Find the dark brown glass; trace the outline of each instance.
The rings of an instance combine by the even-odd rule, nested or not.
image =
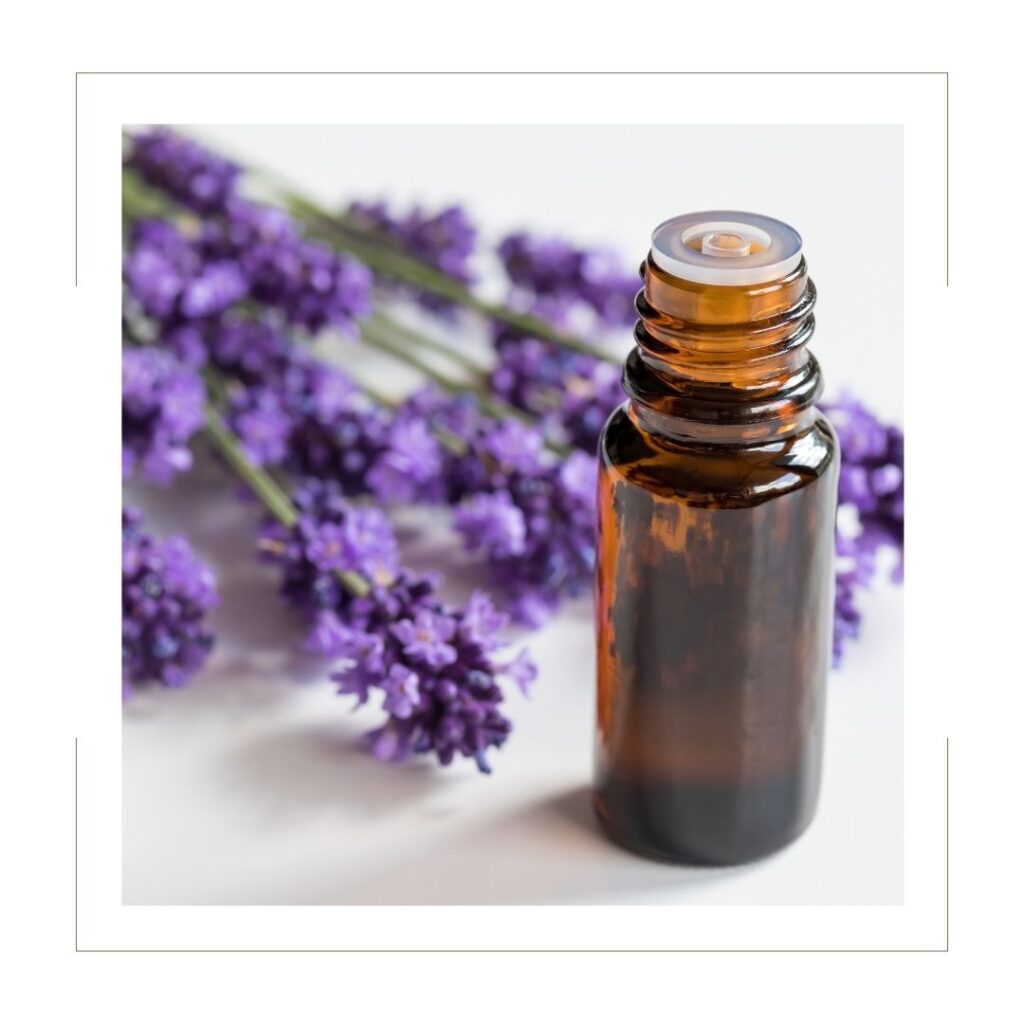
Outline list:
[[[598,660],[596,811],[611,838],[645,856],[693,864],[730,865],[763,857],[797,838],[813,817],[819,789],[826,677],[831,653],[838,446],[830,425],[813,406],[822,384],[817,362],[805,347],[813,331],[814,288],[804,262],[782,280],[759,285],[722,287],[678,280],[646,261],[633,349],[622,378],[629,400],[609,418],[599,447]]]

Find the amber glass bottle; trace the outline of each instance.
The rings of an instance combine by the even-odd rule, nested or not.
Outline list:
[[[597,599],[598,655],[596,810],[607,832],[620,844],[651,857],[695,864],[737,864],[767,855],[798,837],[813,816],[819,788],[826,676],[831,652],[834,535],[839,454],[835,433],[813,404],[822,387],[818,363],[805,347],[813,331],[815,294],[796,231],[776,220],[747,213],[715,211],[674,218],[655,229],[637,302],[636,346],[626,361],[623,380],[629,400],[610,416],[600,443]]]

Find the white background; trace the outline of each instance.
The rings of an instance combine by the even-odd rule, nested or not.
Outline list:
[[[902,592],[884,578],[864,600],[865,631],[830,681],[824,783],[818,819],[793,847],[760,864],[721,870],[685,869],[646,862],[609,844],[598,832],[589,807],[594,661],[591,602],[577,601],[528,642],[542,669],[532,700],[510,699],[515,732],[488,779],[466,764],[444,772],[427,764],[382,765],[368,759],[359,736],[382,718],[374,708],[350,714],[351,699],[334,696],[326,663],[298,655],[303,630],[275,600],[276,573],[252,564],[252,525],[213,466],[167,495],[131,489],[160,530],[184,530],[218,569],[225,604],[214,618],[221,643],[189,691],[145,694],[127,707],[124,735],[124,900],[129,903],[578,903],[890,904],[902,901]],[[557,233],[585,245],[612,245],[634,266],[643,258],[651,227],[668,216],[691,209],[732,208],[765,211],[799,227],[819,294],[818,331],[812,344],[835,391],[847,386],[891,420],[902,413],[902,133],[899,127],[690,127],[612,126],[194,128],[184,130],[333,204],[356,198],[466,204],[486,243],[517,227]],[[405,557],[419,567],[454,567],[449,593],[458,599],[487,576],[459,555],[441,513],[400,516]],[[390,393],[415,380],[352,342],[339,341],[329,353]],[[483,325],[470,323],[453,341],[487,356]],[[485,256],[477,262],[485,291],[499,296],[502,282]],[[443,336],[453,331],[425,318],[421,323]],[[629,331],[616,340],[625,352]]]

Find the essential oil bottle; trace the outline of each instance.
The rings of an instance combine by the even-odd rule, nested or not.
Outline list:
[[[622,382],[629,399],[608,419],[599,446],[599,525],[597,587],[598,675],[595,807],[611,838],[643,856],[692,864],[730,865],[766,856],[798,837],[813,817],[820,783],[826,677],[831,655],[834,578],[833,564],[839,449],[832,427],[813,405],[823,386],[818,364],[806,346],[813,332],[815,295],[797,231],[780,221],[751,213],[712,211],[675,217],[655,228],[637,301],[636,345],[626,360]]]

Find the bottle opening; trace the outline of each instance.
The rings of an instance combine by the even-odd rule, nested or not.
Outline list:
[[[762,215],[730,211],[713,211],[683,215],[670,219],[657,227],[652,235],[652,257],[655,264],[675,277],[700,283],[731,285],[756,284],[783,277],[799,264],[802,253],[802,239],[793,228],[782,222]]]
[[[709,232],[701,237],[701,252],[708,255],[730,257],[750,255],[753,240],[746,235],[730,232]]]

